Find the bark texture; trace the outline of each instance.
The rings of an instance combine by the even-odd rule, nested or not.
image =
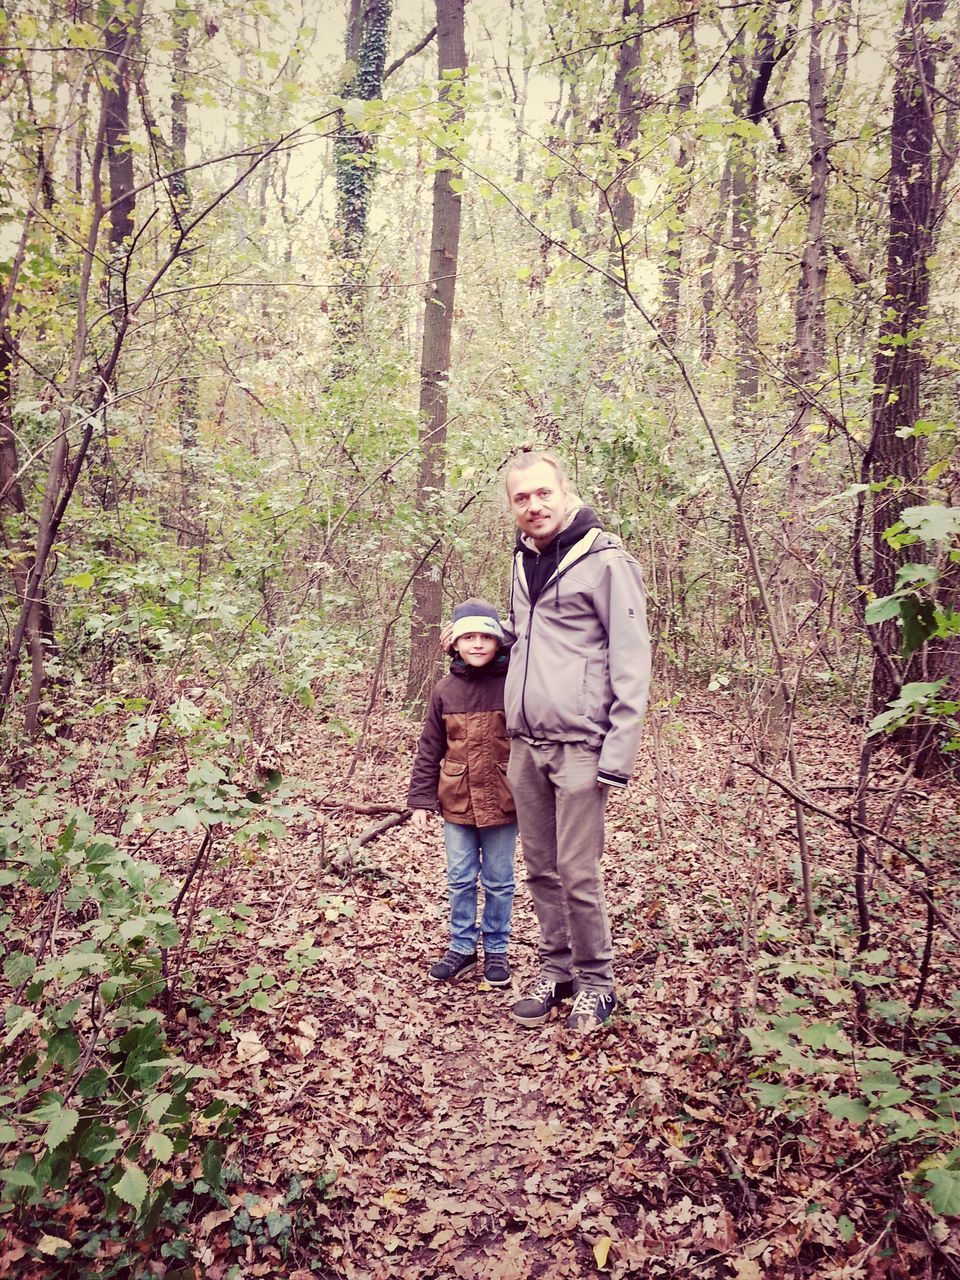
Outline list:
[[[923,441],[911,432],[921,415],[922,377],[926,367],[924,331],[930,294],[930,262],[935,240],[937,207],[934,185],[934,117],[936,57],[931,26],[943,17],[945,0],[907,0],[898,46],[891,132],[891,163],[889,181],[889,228],[884,305],[875,359],[871,441],[864,470],[870,480],[884,487],[873,494],[871,513],[873,561],[872,586],[877,596],[888,596],[895,587],[897,568],[906,558],[917,560],[917,547],[908,548],[907,555],[890,546],[884,535],[906,507],[924,502]],[[905,663],[899,657],[900,638],[898,625],[892,620],[874,628],[875,663],[872,694],[874,710],[879,711],[896,696],[903,682],[948,678],[944,696],[956,695],[960,665],[956,643],[927,646]],[[935,742],[931,734],[910,730],[901,737],[907,748],[921,751],[920,770],[926,771],[935,761]],[[946,583],[945,592],[955,592],[954,584]]]
[[[426,290],[420,381],[420,464],[417,507],[426,524],[438,506],[437,499],[445,487],[445,449],[448,409],[448,387],[461,216],[461,196],[452,184],[461,170],[450,150],[440,150],[434,178],[429,278]],[[419,703],[432,683],[439,657],[438,639],[442,608],[442,581],[431,552],[430,534],[419,552],[413,579],[413,612],[407,686],[407,701]],[[464,118],[458,90],[466,68],[464,25],[464,0],[436,0],[438,59],[441,98],[450,103],[449,128],[455,130]]]
[[[340,269],[340,286],[331,315],[335,337],[342,353],[353,344],[362,322],[365,271],[364,252],[370,199],[376,172],[374,160],[376,137],[372,132],[352,124],[342,115],[334,149],[336,180],[336,222],[335,243]],[[392,0],[350,0],[345,51],[351,74],[343,90],[344,98],[371,101],[381,96],[390,28]]]

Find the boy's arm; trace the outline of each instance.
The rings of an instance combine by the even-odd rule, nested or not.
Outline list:
[[[406,805],[412,809],[438,811],[438,790],[440,763],[446,751],[446,735],[442,712],[442,700],[439,685],[433,692],[419,741],[411,776]]]

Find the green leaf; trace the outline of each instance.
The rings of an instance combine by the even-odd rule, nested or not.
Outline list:
[[[835,1024],[819,1022],[811,1024],[803,1028],[798,1035],[801,1041],[813,1048],[827,1048],[836,1052],[849,1052],[851,1048],[850,1041],[842,1030]]]
[[[874,625],[899,616],[900,612],[901,601],[899,597],[891,595],[874,600],[867,605],[865,611],[865,619],[868,625]]]
[[[900,517],[903,523],[925,542],[946,542],[960,533],[960,508],[934,504],[932,505],[907,508],[902,511]]]
[[[172,815],[158,818],[153,820],[152,825],[157,831],[170,832],[181,828],[192,833],[200,824],[201,820],[197,809],[191,805],[183,805]]]
[[[115,1129],[95,1122],[84,1134],[79,1147],[78,1153],[82,1159],[94,1165],[105,1165],[121,1148],[123,1144]]]
[[[944,1168],[930,1169],[926,1174],[926,1179],[931,1185],[930,1189],[924,1193],[924,1197],[936,1213],[946,1216],[960,1216],[960,1173]]]
[[[37,1015],[31,1010],[25,1010],[19,1016],[4,1036],[2,1043],[5,1048],[10,1046],[19,1036],[24,1031],[34,1025],[37,1021]]]
[[[174,1145],[169,1136],[161,1132],[154,1132],[149,1135],[145,1145],[148,1151],[152,1153],[160,1163],[164,1163],[170,1159],[174,1151]]]
[[[852,1124],[861,1124],[870,1118],[870,1109],[862,1102],[846,1094],[842,1094],[827,1100],[826,1109],[834,1118],[848,1121]]]
[[[853,1222],[845,1215],[841,1215],[837,1221],[838,1231],[842,1240],[846,1243],[850,1242],[856,1234],[856,1228]]]
[[[59,970],[61,974],[66,974],[74,970],[95,969],[104,972],[109,967],[104,956],[98,952],[84,951],[77,949],[72,949],[46,964],[45,969]]]
[[[938,575],[936,569],[930,564],[906,563],[898,569],[896,577],[896,585],[897,589],[920,584],[930,585],[936,582]]]
[[[125,1170],[123,1175],[113,1187],[114,1192],[122,1199],[136,1210],[139,1211],[147,1194],[148,1188],[148,1179],[139,1167],[125,1162]]]
[[[17,987],[21,982],[29,979],[36,970],[36,961],[34,957],[20,951],[12,951],[7,955],[3,968],[4,977],[11,987]]]
[[[911,682],[902,686],[895,704],[911,706],[924,704],[931,698],[936,696],[946,682],[946,677],[932,682]]]
[[[36,1180],[32,1174],[25,1170],[13,1168],[11,1169],[0,1170],[0,1179],[12,1186],[35,1190],[37,1186]]]
[[[789,1087],[770,1083],[756,1083],[751,1086],[758,1099],[759,1104],[764,1107],[774,1108],[781,1105],[789,1093]]]
[[[80,1116],[78,1111],[68,1108],[62,1108],[51,1120],[44,1134],[43,1141],[48,1149],[53,1150],[62,1144],[76,1129]]]
[[[64,584],[68,586],[72,586],[82,590],[88,590],[94,585],[96,580],[94,575],[88,572],[82,572],[77,574],[71,575],[64,579]]]
[[[903,631],[902,657],[907,658],[914,652],[922,647],[925,642],[936,633],[938,626],[937,612],[933,601],[928,598],[920,598],[913,594],[909,594],[902,599],[900,609]]]
[[[170,1108],[173,1101],[173,1096],[169,1093],[163,1093],[157,1095],[151,1099],[146,1108],[147,1115],[152,1122],[159,1123],[164,1117]]]

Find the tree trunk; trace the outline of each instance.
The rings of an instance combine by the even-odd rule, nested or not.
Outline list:
[[[628,185],[633,173],[633,163],[628,157],[632,154],[639,130],[640,100],[638,77],[643,45],[641,29],[645,0],[622,0],[621,28],[636,28],[637,34],[619,44],[614,87],[614,105],[615,115],[613,135],[618,174],[608,190],[606,197],[612,222],[610,241],[610,266],[612,276],[626,284],[629,278],[628,249],[635,221],[635,198]],[[607,316],[619,334],[625,313],[626,297],[623,288],[611,284],[606,305]]]
[[[693,129],[688,130],[687,117],[695,98],[696,42],[696,13],[692,10],[679,26],[678,35],[681,75],[677,99],[679,145],[677,159],[679,179],[666,242],[661,329],[665,338],[672,344],[676,341],[679,331],[680,296],[682,273],[682,242],[685,228],[684,222],[691,191],[690,181],[694,162]]]
[[[133,233],[135,204],[133,155],[130,144],[129,90],[130,86],[130,52],[135,36],[138,17],[131,17],[124,7],[110,18],[105,34],[105,43],[108,55],[105,68],[104,105],[106,124],[106,151],[110,205],[109,226],[109,245],[112,254],[116,254]]]
[[[778,44],[776,36],[777,6],[768,2],[756,38],[752,57],[748,58],[743,40],[740,55],[733,60],[735,115],[751,127],[732,138],[730,153],[731,240],[734,262],[732,316],[735,330],[734,337],[735,366],[734,413],[736,417],[751,411],[759,393],[759,323],[760,285],[757,240],[757,140],[755,128],[764,117],[766,94],[774,67],[787,50],[787,43]]]
[[[28,569],[30,550],[25,528],[26,505],[19,474],[19,460],[13,421],[14,347],[5,328],[0,334],[0,536],[10,564],[15,593],[21,610],[26,607]],[[50,646],[54,640],[43,588],[27,614],[25,639],[31,662],[30,687],[25,708],[25,729],[31,737],[36,733],[39,723],[39,711],[45,676],[45,651],[42,620],[46,617]]]
[[[413,609],[406,695],[409,702],[420,702],[433,679],[438,661],[438,640],[442,609],[442,582],[433,562],[430,524],[441,520],[439,498],[445,486],[445,448],[452,327],[461,219],[461,197],[458,190],[460,167],[451,150],[440,150],[433,186],[432,227],[429,272],[424,315],[420,386],[421,451],[417,506],[425,534],[413,580]],[[449,103],[448,130],[455,132],[464,118],[460,88],[466,68],[464,28],[464,0],[436,0],[438,55],[441,99]]]
[[[334,335],[341,357],[352,345],[360,329],[364,303],[365,264],[363,259],[370,199],[376,170],[373,160],[376,138],[373,133],[349,122],[341,115],[340,127],[334,148],[336,180],[336,222],[334,241],[339,263],[340,280],[331,314]],[[349,0],[345,57],[354,70],[343,90],[343,98],[370,101],[381,97],[391,17],[391,0]]]
[[[921,378],[925,368],[924,336],[930,288],[930,259],[934,245],[935,217],[933,174],[934,123],[932,115],[936,69],[931,26],[942,18],[946,0],[908,0],[899,36],[891,131],[891,163],[889,181],[889,231],[885,294],[875,359],[871,441],[865,466],[870,481],[885,486],[872,496],[873,590],[879,598],[893,592],[898,568],[905,558],[916,559],[916,548],[910,548],[906,557],[884,539],[884,532],[898,520],[903,509],[924,500],[922,441],[912,431],[920,415]],[[875,655],[872,692],[874,711],[882,710],[908,680],[921,678],[929,680],[957,674],[957,645],[919,652],[905,663],[899,658],[899,631],[895,621],[878,624],[874,632]],[[916,734],[907,732],[904,745],[916,747]],[[930,767],[934,757],[928,753],[920,768]]]
[[[176,0],[173,18],[173,37],[171,109],[171,166],[175,171],[170,179],[169,188],[174,207],[175,235],[179,233],[191,210],[192,202],[188,178],[185,172],[188,132],[189,25],[187,20],[189,0]],[[179,428],[181,450],[180,463],[181,514],[179,541],[193,542],[193,520],[195,477],[195,456],[198,440],[199,416],[199,382],[196,355],[189,335],[184,334],[186,341],[174,387],[174,409]]]
[[[829,154],[832,143],[832,121],[830,103],[837,100],[847,67],[846,28],[849,17],[848,0],[840,0],[838,17],[839,37],[835,69],[828,96],[823,54],[824,40],[828,29],[822,9],[812,20],[809,34],[808,75],[809,137],[809,185],[806,197],[807,225],[795,305],[795,332],[792,371],[798,388],[794,397],[791,453],[785,504],[785,554],[777,574],[783,633],[788,639],[796,635],[797,610],[803,600],[809,598],[809,588],[804,586],[805,570],[799,555],[804,527],[802,512],[807,499],[811,445],[808,427],[813,411],[810,399],[826,361],[826,335],[825,302],[828,258],[826,232],[826,218],[829,181]]]
[[[809,151],[809,185],[806,191],[807,225],[796,298],[794,352],[791,364],[796,387],[792,411],[790,464],[784,505],[782,554],[771,574],[771,601],[778,600],[780,629],[791,653],[799,654],[798,633],[802,613],[807,613],[820,586],[812,581],[806,565],[807,529],[804,514],[807,497],[812,440],[807,428],[812,414],[810,398],[817,378],[825,365],[825,298],[827,271],[826,217],[831,133],[823,55],[826,11],[819,10],[810,23],[808,65]],[[765,741],[779,755],[785,736],[787,711],[780,688],[772,688],[764,701]],[[845,20],[841,26],[834,90],[842,80],[846,64]]]

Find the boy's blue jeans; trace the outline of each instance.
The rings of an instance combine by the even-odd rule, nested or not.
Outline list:
[[[515,885],[514,865],[517,831],[517,823],[481,828],[444,822],[444,834],[447,862],[447,877],[451,924],[451,950],[467,955],[477,950],[478,938],[482,936],[484,954],[505,953],[508,946]],[[477,878],[485,891],[481,924],[477,926]]]

